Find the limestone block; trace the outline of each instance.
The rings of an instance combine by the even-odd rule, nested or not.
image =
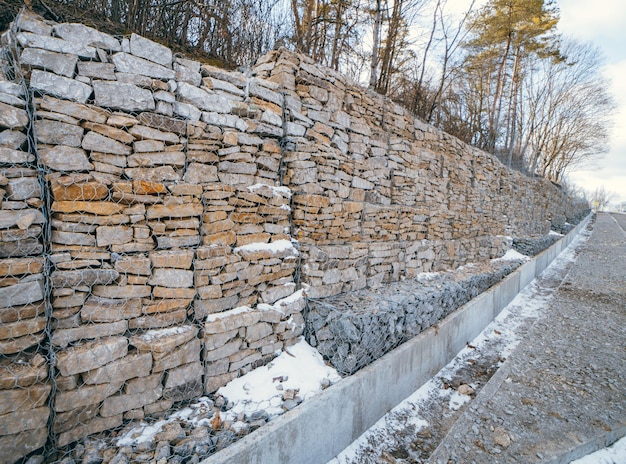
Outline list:
[[[28,411],[45,405],[52,387],[44,384],[38,384],[25,388],[4,390],[0,390],[0,416],[17,411]]]
[[[25,281],[12,285],[0,288],[0,307],[4,308],[32,303],[39,301],[43,299],[43,282],[40,280],[34,280],[32,281]]]
[[[68,349],[57,354],[57,367],[62,376],[69,376],[77,373],[84,372],[98,368],[126,355],[128,350],[128,340],[124,337],[116,336],[82,344]]]
[[[172,133],[179,136],[187,136],[187,123],[182,120],[168,116],[147,112],[142,112],[138,118],[140,123],[151,128],[163,131],[162,133],[149,131],[142,127],[135,128],[135,130],[143,131],[138,135],[142,138],[160,140],[171,143],[178,143],[178,140],[172,136]]]
[[[74,288],[80,286],[107,285],[116,281],[120,274],[114,269],[81,269],[79,270],[56,270],[52,272],[51,279],[53,287],[58,288],[62,287],[69,288]]]
[[[0,260],[0,277],[14,276],[13,277],[23,274],[37,274],[42,272],[43,266],[42,258],[36,257],[31,258],[12,258]]]
[[[131,152],[131,147],[93,131],[89,131],[84,137],[82,141],[82,147],[86,150],[123,155],[129,155]]]
[[[192,104],[180,102],[174,102],[173,105],[173,111],[175,115],[188,119],[192,121],[199,121],[202,115],[202,113],[197,107]]]
[[[84,103],[89,99],[93,91],[91,86],[81,82],[41,70],[32,70],[30,84],[32,88],[39,91],[53,96]]]
[[[267,81],[262,81],[258,79],[254,78],[250,81],[249,88],[249,94],[254,97],[257,97],[263,100],[273,103],[281,108],[283,104],[283,96],[279,93],[268,88],[271,83]]]
[[[296,287],[294,283],[287,283],[280,286],[273,286],[262,292],[261,293],[261,298],[264,303],[270,304],[275,302],[280,299],[284,298],[294,293]]]
[[[0,147],[5,147],[16,150],[23,146],[27,139],[27,135],[23,133],[16,130],[5,130],[0,132]]]
[[[199,71],[199,63],[181,59],[177,57],[177,61],[174,65],[174,69],[176,74],[176,82],[184,82],[194,86],[200,86],[202,82],[202,77]],[[188,63],[197,63],[198,66],[193,65],[189,67]]]
[[[41,109],[67,115],[75,118],[81,120],[91,121],[97,123],[105,123],[107,120],[107,113],[104,109],[58,99],[47,95],[37,101]]]
[[[143,58],[167,67],[171,67],[173,56],[171,50],[166,47],[136,34],[132,34],[130,40],[130,54]]]
[[[26,111],[22,109],[0,102],[0,128],[17,129],[22,129],[27,125],[29,120]]]
[[[77,55],[81,58],[90,59],[96,58],[96,49],[93,47],[87,46],[83,44],[71,42],[63,39],[54,37],[37,35],[29,32],[18,32],[17,37],[18,41],[23,48],[29,48],[29,47],[48,50],[50,51]]]
[[[158,251],[150,253],[149,259],[153,266],[156,268],[162,267],[178,269],[191,269],[194,256],[194,252],[190,250],[170,250],[166,251]]]
[[[143,392],[131,394],[124,394],[107,398],[103,403],[99,414],[103,417],[108,417],[145,406],[154,402],[160,398],[162,393],[162,387],[160,386],[155,389],[147,390]]]
[[[124,173],[129,179],[142,180],[154,182],[177,181],[181,181],[181,175],[170,166],[161,166],[153,168],[130,168],[124,169]]]
[[[103,80],[116,80],[115,71],[115,65],[110,63],[91,62],[81,61],[78,64],[78,75]]]
[[[45,445],[48,437],[48,432],[47,427],[43,426],[29,430],[19,433],[5,436],[0,436],[0,462],[14,462],[19,461],[23,457]],[[39,418],[43,417],[43,410],[49,408],[43,408],[38,411]],[[40,420],[31,415],[34,422]],[[22,419],[22,423],[31,421],[28,419]],[[19,430],[19,423],[14,430]]]
[[[81,309],[80,313],[82,322],[114,322],[140,316],[143,312],[140,298],[130,299],[111,299],[94,296],[90,296]]]
[[[119,245],[132,242],[134,235],[133,228],[126,226],[101,226],[96,229],[96,242],[98,246],[107,246],[116,244]]]
[[[191,382],[195,382],[196,381],[201,382],[202,375],[203,371],[201,363],[199,361],[191,363],[170,370],[166,373],[165,386],[166,390],[172,389],[183,386]]]
[[[130,338],[130,344],[142,352],[167,353],[171,351],[175,348],[186,343],[195,338],[198,332],[198,328],[191,325],[183,325],[185,326],[175,327],[167,329],[153,330],[140,335],[134,336]]]
[[[56,35],[70,42],[87,46],[96,47],[104,50],[117,51],[121,51],[121,45],[119,41],[112,36],[87,26],[80,24],[64,23],[54,25],[54,31]]]
[[[29,153],[23,151],[10,149],[5,147],[0,147],[0,163],[5,164],[16,164],[31,163],[35,161],[35,156]],[[2,109],[0,107],[0,112]]]
[[[93,295],[104,298],[118,299],[135,298],[148,298],[151,294],[151,287],[146,285],[134,285],[113,285],[103,286],[97,285],[93,287]]]
[[[179,99],[184,103],[190,104],[202,110],[211,111],[218,113],[230,113],[232,109],[232,105],[229,99],[221,95],[214,94],[210,94],[206,91],[194,86],[181,82],[179,84],[176,92]]]
[[[38,151],[41,162],[46,166],[53,170],[66,172],[79,171],[89,171],[95,168],[89,161],[84,150],[79,148],[62,145],[55,146],[39,146]]]
[[[42,194],[41,185],[36,177],[24,177],[22,178],[10,179],[6,188],[7,195],[5,199],[14,201],[25,200],[32,198],[41,198]]]
[[[21,53],[20,62],[24,65],[29,65],[34,68],[43,69],[65,77],[73,77],[75,71],[78,58],[75,54],[59,53],[42,49],[34,48],[27,48]]]
[[[175,78],[175,73],[173,70],[160,65],[142,58],[121,52],[113,55],[111,59],[118,72],[143,75],[154,78],[167,80]]]
[[[246,333],[245,340],[249,343],[254,342],[268,336],[274,332],[270,323],[260,322],[246,328]]]
[[[129,168],[144,167],[150,167],[162,165],[168,165],[178,167],[182,167],[185,165],[186,157],[184,152],[172,151],[164,151],[166,152],[146,153],[139,153],[132,155],[127,158]]]
[[[26,9],[20,12],[16,19],[16,25],[19,30],[31,32],[43,36],[49,36],[52,32],[52,26],[47,23],[38,15]]]
[[[188,342],[163,355],[162,357],[155,357],[154,363],[153,372],[159,372],[193,362],[200,360],[201,343],[199,339],[195,338]]]
[[[202,184],[203,183],[212,183],[218,181],[217,168],[216,166],[209,165],[198,163],[190,163],[188,166],[183,179],[185,182]]]
[[[57,442],[58,446],[64,446],[89,435],[104,431],[113,429],[123,424],[123,415],[119,415],[105,418],[99,416],[85,423],[81,422],[74,427],[67,431],[59,434]]]
[[[179,218],[195,216],[199,216],[203,213],[203,208],[202,204],[196,203],[186,203],[188,204],[176,205],[155,205],[147,207],[146,216],[147,219],[172,218]]]
[[[224,333],[242,327],[250,326],[259,322],[260,318],[260,312],[251,310],[250,308],[245,307],[241,307],[232,310],[207,316],[204,328],[205,334],[211,334]]]
[[[84,325],[77,327],[61,329],[62,328],[56,328],[52,336],[52,344],[58,347],[65,348],[70,344],[76,341],[83,340],[99,339],[100,338],[123,334],[128,328],[128,322],[124,320],[115,322]]]
[[[152,276],[147,283],[153,285],[171,288],[189,288],[193,287],[193,282],[194,276],[192,271],[180,269],[170,269],[158,268],[153,270]]]
[[[37,141],[44,144],[61,145],[72,147],[79,147],[81,144],[83,134],[83,130],[80,126],[62,123],[62,122],[47,120],[39,120],[34,123]]]
[[[155,109],[155,103],[150,90],[144,89],[129,83],[124,83],[104,81],[93,81],[93,87],[95,94],[95,103],[99,106],[127,111],[150,111]]]

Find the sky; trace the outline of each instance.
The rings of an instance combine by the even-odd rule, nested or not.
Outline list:
[[[610,150],[598,163],[598,170],[581,170],[570,174],[571,181],[589,191],[601,187],[616,194],[615,201],[626,202],[626,78],[626,5],[623,0],[558,0],[561,16],[558,28],[565,35],[580,40],[593,43],[601,48],[606,60],[602,72],[611,82],[611,92],[614,96],[617,108],[614,118],[614,125],[611,129]]]
[[[565,36],[579,41],[592,43],[599,47],[605,58],[605,65],[602,70],[603,75],[610,80],[610,92],[614,97],[617,107],[614,116],[614,124],[610,131],[610,148],[608,153],[594,162],[594,169],[585,168],[570,172],[568,177],[571,182],[591,193],[598,188],[604,187],[606,191],[615,193],[614,202],[626,202],[626,77],[626,0],[555,0],[560,12],[559,31]],[[449,11],[458,12],[466,10],[471,0],[448,0]],[[484,4],[487,0],[476,0],[477,7]]]

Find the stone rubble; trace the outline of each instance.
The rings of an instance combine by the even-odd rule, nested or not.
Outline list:
[[[347,81],[344,77],[284,49],[270,52],[245,73],[230,72],[173,55],[169,49],[135,34],[121,39],[80,24],[56,24],[23,10],[13,28],[2,35],[0,54],[0,375],[0,396],[18,409],[0,412],[0,423],[19,420],[22,429],[0,429],[0,460],[19,459],[46,443],[49,405],[53,405],[52,433],[61,448],[89,435],[164,412],[176,403],[213,392],[233,378],[271,360],[276,352],[294,342],[304,329],[305,297],[318,298],[414,278],[421,272],[438,271],[500,256],[510,245],[510,237],[533,238],[581,217],[584,211],[550,183],[509,171],[492,157],[422,123],[396,105]],[[53,361],[52,379],[46,375]]]

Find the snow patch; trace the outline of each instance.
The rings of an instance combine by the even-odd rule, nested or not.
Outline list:
[[[513,261],[520,260],[527,261],[530,259],[528,256],[524,255],[513,249],[509,249],[503,256],[491,261]]]
[[[291,189],[285,186],[272,186],[267,184],[259,183],[247,187],[250,192],[254,192],[260,190],[266,189],[271,191],[274,196],[281,196],[285,197],[290,198],[292,194]]]
[[[230,310],[219,313],[213,313],[206,316],[205,322],[213,322],[229,317],[244,313],[251,312],[252,308],[245,306],[241,306]]]
[[[238,414],[249,415],[260,410],[265,410],[271,418],[283,413],[282,402],[282,394],[288,390],[297,390],[297,396],[304,400],[308,399],[322,391],[322,385],[325,379],[331,383],[337,382],[341,378],[335,369],[326,365],[321,355],[301,338],[299,342],[289,347],[271,362],[229,382],[226,386],[220,388],[216,393],[223,396],[230,402],[234,403],[233,407],[223,414],[223,419],[236,421]]]
[[[295,248],[290,240],[283,239],[268,243],[253,243],[245,245],[238,247],[233,250],[235,253],[244,252],[250,252],[267,251],[273,254],[283,253],[287,252],[293,256],[299,256],[299,251]]]

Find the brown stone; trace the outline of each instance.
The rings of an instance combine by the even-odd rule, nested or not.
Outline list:
[[[59,446],[64,446],[86,436],[96,433],[115,428],[121,425],[123,421],[123,415],[119,415],[105,418],[101,417],[97,417],[86,423],[80,423],[75,427],[68,431],[60,434],[57,442]]]
[[[200,216],[203,211],[203,206],[199,203],[187,203],[189,204],[175,205],[155,205],[147,208],[146,217],[148,219],[171,218],[178,218],[194,216]]]
[[[132,135],[125,131],[121,129],[116,128],[109,125],[89,122],[84,122],[80,125],[86,129],[93,131],[116,141],[120,142],[124,144],[132,144],[135,139]]]
[[[54,201],[51,208],[53,212],[70,213],[80,212],[106,216],[113,215],[121,212],[125,209],[125,205],[121,205],[116,203],[103,201],[99,202],[79,201]]]
[[[9,258],[0,260],[0,277],[17,276],[24,274],[34,274],[41,273],[43,269],[43,258],[36,257],[38,258]]]
[[[109,189],[101,183],[97,182],[74,183],[69,185],[65,185],[54,182],[52,184],[52,190],[53,198],[57,201],[73,201],[96,200],[104,200],[109,194]]]
[[[27,388],[20,389],[0,390],[0,415],[2,415],[17,411],[31,410],[45,405],[52,387],[49,385],[38,384]]]

